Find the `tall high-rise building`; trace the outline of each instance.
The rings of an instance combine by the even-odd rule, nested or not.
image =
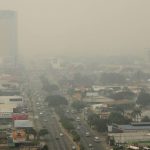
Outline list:
[[[16,64],[17,54],[17,16],[15,11],[5,10],[0,10],[0,64],[4,64],[8,66],[13,68]]]

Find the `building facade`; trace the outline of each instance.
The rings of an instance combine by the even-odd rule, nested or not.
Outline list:
[[[15,67],[17,56],[17,15],[15,11],[5,10],[0,10],[0,65],[1,63],[3,67],[7,68],[11,67],[11,68]]]

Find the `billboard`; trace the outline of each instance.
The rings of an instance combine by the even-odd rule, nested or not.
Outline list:
[[[23,113],[25,114],[16,113],[14,114],[12,114],[12,120],[27,120],[28,118],[28,114]]]
[[[21,129],[20,129],[13,131],[12,136],[13,138],[13,142],[16,143],[23,143],[27,140],[26,139],[27,136],[25,131]]]

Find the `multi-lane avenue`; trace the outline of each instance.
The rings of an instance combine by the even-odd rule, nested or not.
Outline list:
[[[35,78],[30,79],[30,88],[32,88],[32,99],[31,97],[32,102],[32,106],[34,117],[34,122],[37,129],[38,130],[44,128],[48,129],[49,133],[47,136],[45,136],[47,142],[50,150],[71,150],[73,145],[77,146],[68,135],[64,129],[62,129],[62,127],[54,110],[54,109],[49,108],[44,102],[45,98],[46,95],[44,95],[40,81],[41,80],[37,77],[33,77]],[[82,144],[86,150],[101,150],[106,149],[105,143],[103,138],[96,132],[91,129],[82,117],[82,114],[80,113],[77,114],[71,113],[71,109],[73,109],[69,106],[66,106],[69,108],[66,108],[70,111],[65,114],[74,119],[73,124],[76,130],[80,136],[80,140]],[[100,141],[99,142],[95,142],[94,139],[94,137],[100,137]],[[76,119],[79,115],[80,119],[80,121],[76,121]],[[86,136],[86,132],[89,132],[89,136]]]

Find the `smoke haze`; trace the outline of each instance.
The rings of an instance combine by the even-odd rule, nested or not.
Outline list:
[[[149,43],[150,35],[150,10],[149,8],[150,4],[149,0],[140,1],[142,0],[73,0],[5,0],[0,0],[0,9],[5,10],[16,10],[18,14],[18,34],[19,50],[21,54],[25,56],[46,55],[74,55],[79,56],[90,55],[117,54],[139,54],[143,53],[144,49],[150,47],[150,41]]]

